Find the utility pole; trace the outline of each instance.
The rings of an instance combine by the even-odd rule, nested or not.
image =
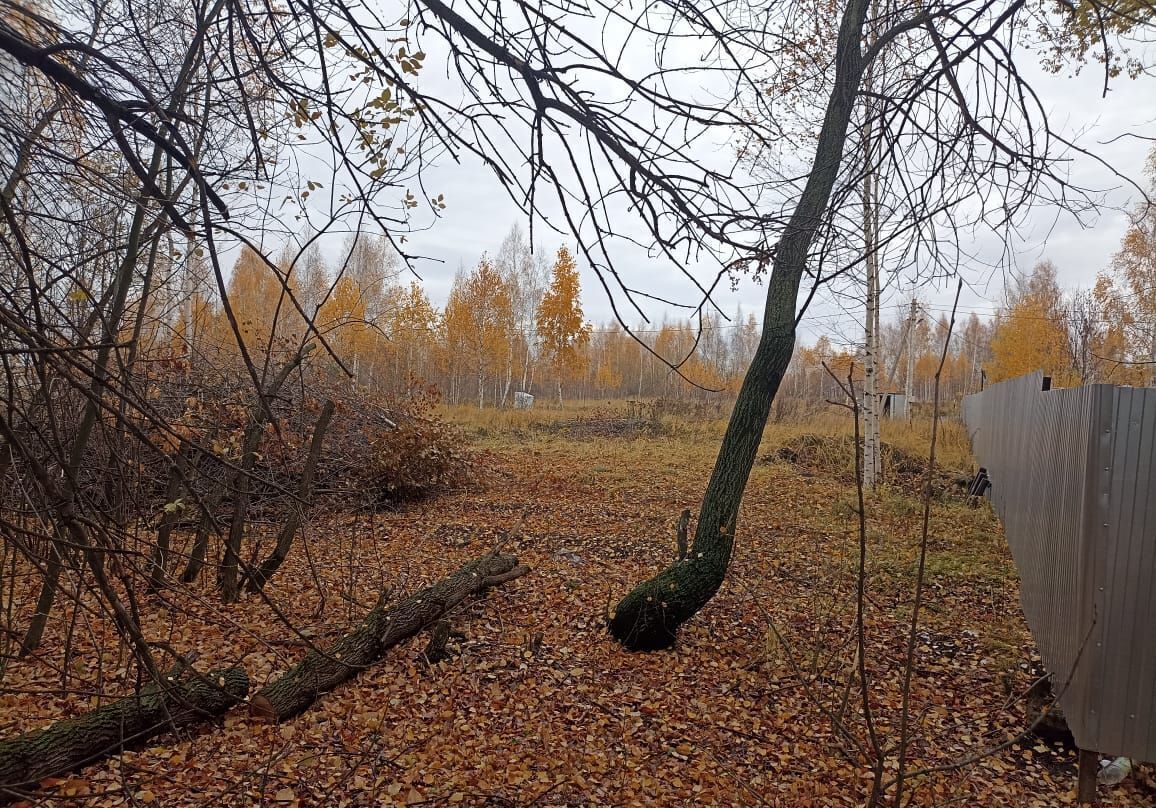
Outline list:
[[[907,346],[909,337],[913,323],[913,318],[910,314],[904,321],[904,329],[901,335],[900,343],[896,352],[887,371],[887,378],[890,384],[894,386],[900,360],[906,355]],[[911,304],[913,311],[917,304],[913,296]]]
[[[1156,387],[1156,323],[1152,323],[1149,327],[1151,329],[1149,361],[1149,386]],[[1148,214],[1151,226],[1148,240],[1149,244],[1149,259],[1156,269],[1156,214],[1149,209]],[[1149,287],[1149,292],[1153,299],[1149,303],[1150,307],[1149,314],[1151,318],[1156,310],[1156,283]]]
[[[909,336],[907,344],[907,366],[904,390],[907,402],[908,413],[910,416],[911,410],[914,372],[915,368],[914,331],[918,319],[919,311],[917,300],[913,296],[909,314],[907,328]]]
[[[904,393],[906,397],[908,418],[910,417],[911,409],[912,380],[914,373],[914,346],[913,333],[919,314],[919,304],[913,294],[910,305],[910,310],[905,322],[899,346],[887,374],[888,380],[894,385],[900,359],[906,354],[907,363]]]

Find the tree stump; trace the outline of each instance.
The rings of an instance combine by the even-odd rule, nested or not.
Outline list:
[[[676,536],[678,555],[678,561],[682,561],[686,559],[688,552],[688,528],[691,515],[690,509],[684,509],[681,514],[676,525]]]

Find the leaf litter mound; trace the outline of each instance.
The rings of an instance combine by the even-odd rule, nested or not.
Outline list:
[[[631,439],[643,437],[657,437],[669,434],[671,429],[656,417],[641,417],[634,415],[625,415],[609,410],[600,409],[584,415],[580,415],[573,418],[540,423],[539,429],[546,433],[560,436],[574,440],[590,440],[604,438],[620,438]]]
[[[854,451],[855,443],[853,437],[845,435],[825,435],[803,433],[792,437],[772,453],[764,455],[760,460],[764,463],[783,462],[803,468],[812,473],[834,474],[842,481],[853,483],[855,478]],[[917,496],[926,482],[927,458],[886,442],[880,442],[883,481]],[[953,497],[962,499],[972,478],[964,470],[945,468],[938,463],[931,483],[933,495],[939,498]]]

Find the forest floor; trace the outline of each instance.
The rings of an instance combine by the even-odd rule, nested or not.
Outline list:
[[[836,433],[846,428],[832,422],[769,429],[746,495],[731,573],[717,597],[683,629],[673,650],[627,654],[605,633],[605,614],[630,587],[675,558],[673,523],[684,506],[695,510],[718,448],[719,423],[664,423],[621,430],[602,413],[579,418],[496,416],[467,425],[488,456],[487,482],[390,513],[322,515],[267,592],[283,616],[320,644],[341,634],[369,608],[385,585],[409,592],[500,543],[533,571],[461,609],[452,622],[465,635],[450,660],[427,666],[422,638],[407,642],[297,718],[277,726],[256,722],[243,709],[180,737],[169,735],[48,784],[46,802],[56,805],[370,806],[379,804],[501,806],[672,805],[862,806],[871,784],[861,698],[848,684],[853,665],[858,545],[853,473],[834,443],[799,441],[800,432]],[[974,763],[909,780],[917,806],[1052,806],[1074,804],[1075,750],[1030,738],[989,756],[980,754],[1023,730],[1033,648],[1019,609],[1017,578],[997,521],[986,504],[970,508],[947,475],[932,510],[926,593],[911,691],[909,771],[941,767],[978,755]],[[865,660],[874,726],[889,759],[885,780],[894,776],[903,672],[922,514],[913,474],[904,472],[869,502]],[[86,614],[73,626],[52,623],[40,658],[10,664],[0,685],[0,738],[92,708],[91,687],[131,690],[126,651],[104,621]],[[257,689],[305,652],[302,641],[260,597],[221,608],[208,581],[200,590],[153,600],[145,633],[201,654],[198,668],[243,664]],[[1143,765],[1131,780],[1100,793],[1103,805],[1156,806],[1155,772]],[[945,431],[944,462],[963,474],[971,463],[956,426]],[[910,450],[926,444],[925,427],[884,434]],[[795,448],[790,460],[777,453],[784,444]],[[72,656],[61,656],[70,631]]]

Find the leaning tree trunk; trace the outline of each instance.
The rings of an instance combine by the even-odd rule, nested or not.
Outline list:
[[[175,682],[166,682],[164,689],[155,683],[148,685],[137,695],[123,698],[91,712],[0,742],[0,796],[10,789],[28,790],[45,778],[59,775],[144,741],[162,732],[222,714],[245,697],[249,686],[248,677],[242,668],[229,668]]]
[[[355,630],[343,637],[327,649],[310,651],[299,664],[263,688],[249,703],[252,716],[271,721],[280,721],[298,714],[310,706],[320,694],[349,679],[378,660],[386,650],[435,623],[467,597],[525,574],[529,569],[512,556],[491,554],[466,564],[452,574],[406,598],[391,608],[385,609],[386,593]]]
[[[610,615],[609,628],[613,636],[631,650],[652,650],[672,645],[677,628],[704,606],[716,593],[725,576],[731,556],[739,508],[770,409],[792,355],[795,341],[797,295],[810,248],[824,219],[841,162],[855,99],[864,68],[860,44],[869,0],[851,0],[844,9],[837,44],[835,80],[816,147],[812,170],[784,233],[775,248],[760,341],[739,392],[703,500],[690,555],[629,592]]]

